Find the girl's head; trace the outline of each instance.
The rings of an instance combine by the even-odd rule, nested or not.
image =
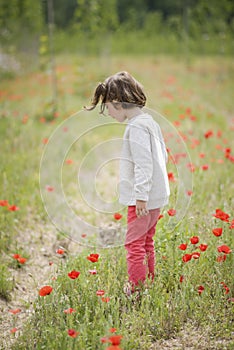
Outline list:
[[[104,111],[106,103],[112,103],[115,108],[118,109],[122,107],[124,109],[128,109],[136,106],[141,108],[145,106],[146,101],[146,97],[143,91],[142,85],[134,78],[127,72],[123,71],[115,74],[107,78],[103,83],[99,83],[95,90],[93,98],[90,107],[86,107],[87,110],[91,110],[95,108],[98,103],[101,102],[101,109],[100,113],[102,114]]]

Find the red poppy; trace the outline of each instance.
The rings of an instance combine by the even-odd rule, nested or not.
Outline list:
[[[20,313],[21,311],[21,309],[17,308],[18,309],[13,309],[9,310],[9,312],[15,315],[16,314]]]
[[[187,244],[185,243],[180,244],[178,247],[180,250],[186,250],[187,248]]]
[[[182,258],[183,262],[187,262],[191,260],[192,256],[192,254],[185,254]]]
[[[204,288],[201,284],[198,288],[198,292],[200,296],[201,294],[204,290]]]
[[[50,294],[51,294],[51,293],[53,290],[54,289],[50,286],[47,285],[43,287],[39,290],[39,295],[42,296],[46,296]]]
[[[208,246],[209,245],[204,244],[200,244],[199,249],[203,252],[207,250]]]
[[[73,160],[72,159],[68,159],[64,162],[69,165],[72,164],[73,164]]]
[[[115,328],[110,328],[109,331],[110,333],[114,333],[118,330]]]
[[[194,252],[191,254],[194,259],[198,259],[200,256],[200,252]]]
[[[19,209],[20,208],[15,205],[11,205],[13,206],[9,206],[8,209],[11,211],[18,211]]]
[[[181,284],[184,280],[184,277],[185,276],[181,275],[179,280]]]
[[[89,254],[91,255],[87,256],[87,259],[92,262],[94,262],[92,263],[98,262],[99,256],[99,254]]]
[[[203,164],[201,168],[203,168],[201,169],[205,171],[209,169],[209,165],[207,164],[204,165]]]
[[[49,138],[44,138],[42,141],[43,144],[47,144],[49,140],[47,139]]]
[[[209,138],[209,137],[213,136],[213,131],[211,130],[209,130],[204,134],[205,138]]]
[[[212,215],[215,217],[223,221],[228,222],[229,222],[229,218],[230,216],[226,213],[224,212],[220,209],[216,209],[216,213]]]
[[[46,185],[46,189],[49,193],[50,192],[54,191],[54,187],[48,185],[47,187]]]
[[[105,302],[106,303],[110,301],[110,298],[108,297],[103,297],[101,298],[102,302]]]
[[[0,200],[0,206],[4,206],[2,207],[7,206],[5,207],[9,206],[9,204],[7,200]]]
[[[84,233],[80,235],[82,236],[80,237],[84,238],[88,235]]]
[[[89,270],[89,273],[93,275],[96,275],[97,274],[97,270],[95,269],[91,269],[93,270]]]
[[[72,308],[67,308],[69,309],[65,309],[63,312],[67,314],[73,314],[71,313],[76,312],[76,310]]]
[[[230,226],[228,227],[231,229],[233,229],[234,227],[234,218],[231,222]]]
[[[213,234],[217,237],[221,236],[222,234],[223,229],[221,228],[216,228],[212,229]]]
[[[191,245],[192,244],[197,244],[199,241],[199,237],[198,236],[194,236],[190,238]]]
[[[123,216],[119,213],[115,213],[114,216],[115,221],[116,220],[120,220],[122,217]]]
[[[204,158],[205,156],[205,154],[204,153],[200,153],[199,156],[200,158]]]
[[[18,331],[18,329],[17,328],[13,328],[9,331],[12,333],[14,333]]]
[[[23,264],[28,260],[26,258],[20,257],[16,260],[21,264]]]
[[[217,257],[216,261],[220,263],[225,261],[227,257],[226,255],[221,255]]]
[[[72,271],[68,273],[68,277],[72,278],[70,279],[75,279],[79,277],[80,273],[79,271],[73,270]]]
[[[107,346],[106,350],[123,350],[117,345],[112,345],[108,347]]]
[[[103,337],[99,340],[103,343],[108,343],[109,341],[110,340],[106,337]]]
[[[190,190],[188,190],[187,193],[188,196],[190,196],[194,193]]]
[[[66,252],[65,251],[64,249],[57,249],[56,252],[57,254],[62,255]]]
[[[19,254],[15,254],[11,257],[14,257],[12,258],[18,260],[21,256]]]
[[[68,329],[68,331],[67,332],[70,337],[75,338],[79,335],[79,332],[78,332],[73,329]]]
[[[105,293],[105,291],[103,290],[98,290],[96,293],[97,296],[103,296]]]
[[[160,214],[158,218],[159,221],[161,219],[165,216],[162,214]]]
[[[167,212],[169,216],[175,216],[176,214],[176,210],[171,208],[171,210],[170,208]]]
[[[171,171],[169,174],[168,172],[168,177],[169,181],[173,182],[177,181],[176,180],[173,173]]]
[[[112,336],[111,336],[108,338],[109,340],[112,344],[113,345],[120,345],[121,339],[124,337],[120,335],[114,335]]]
[[[226,245],[222,245],[217,248],[218,252],[221,252],[225,254],[229,254],[233,251]]]

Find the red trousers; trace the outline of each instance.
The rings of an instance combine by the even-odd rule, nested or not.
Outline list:
[[[154,276],[155,260],[154,241],[153,239],[155,232],[156,225],[160,213],[160,209],[149,210],[149,214],[140,218],[136,216],[136,206],[128,206],[128,226],[125,243],[125,247],[127,251],[127,268],[128,272],[129,280],[133,287],[144,282],[147,276],[153,280]]]

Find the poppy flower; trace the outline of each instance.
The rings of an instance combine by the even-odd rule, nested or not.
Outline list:
[[[190,238],[191,245],[192,244],[197,244],[199,241],[199,237],[198,236],[194,236]]]
[[[191,260],[192,256],[192,254],[186,254],[182,257],[182,261],[185,262],[187,262]]]
[[[176,214],[176,210],[171,208],[171,210],[170,208],[167,212],[169,216],[175,216]]]
[[[124,337],[120,335],[114,335],[112,336],[111,336],[108,338],[109,340],[112,344],[113,345],[120,345],[121,339]]]
[[[8,209],[8,210],[13,211],[18,211],[19,209],[20,208],[15,205],[11,205],[13,206],[9,206]]]
[[[108,337],[103,337],[99,340],[103,343],[108,343],[109,341]]]
[[[92,263],[98,262],[99,256],[99,254],[89,254],[91,255],[87,256],[87,259],[92,262],[94,262]]]
[[[91,269],[93,270],[89,270],[89,273],[92,275],[96,275],[97,274],[97,270],[95,269]]]
[[[82,238],[86,238],[87,234],[84,233],[82,234],[81,235]]]
[[[187,248],[187,244],[185,243],[180,244],[178,247],[180,250],[186,250]]]
[[[11,257],[14,257],[12,258],[18,260],[21,256],[19,254],[15,254]]]
[[[9,312],[15,315],[16,314],[20,313],[21,311],[21,309],[17,308],[18,309],[13,309],[9,310]]]
[[[203,168],[201,169],[205,171],[209,169],[209,165],[207,164],[204,165],[203,164],[201,168]]]
[[[204,244],[200,244],[199,249],[203,252],[207,250],[208,246],[209,245]]]
[[[108,347],[107,346],[106,350],[123,350],[117,345],[112,345]]]
[[[221,255],[217,257],[216,261],[220,263],[225,261],[227,256],[225,255]]]
[[[109,331],[110,333],[114,333],[118,330],[115,328],[110,328]]]
[[[0,206],[5,207],[9,206],[9,204],[7,200],[0,200]]]
[[[63,312],[66,314],[73,314],[71,313],[76,312],[76,310],[72,308],[68,308],[69,309],[65,309]]]
[[[10,330],[11,333],[15,333],[19,330],[17,328],[13,328]]]
[[[64,249],[57,249],[56,252],[57,254],[62,255],[66,252],[65,251]]]
[[[70,337],[75,338],[79,335],[79,332],[78,332],[73,329],[68,329],[68,331],[67,332]]]
[[[176,180],[173,173],[171,172],[169,173],[168,174],[168,180],[172,182],[175,182]]]
[[[194,193],[190,190],[188,190],[187,193],[188,196],[190,196]]]
[[[231,222],[230,226],[228,227],[231,229],[233,229],[234,227],[234,218]]]
[[[230,216],[226,213],[224,212],[220,209],[216,209],[216,213],[212,215],[215,217],[223,221],[229,222],[229,218]]]
[[[16,260],[21,264],[23,264],[28,260],[26,258],[20,257]]]
[[[105,291],[103,290],[98,290],[96,293],[97,296],[103,296],[105,293]]]
[[[213,234],[217,237],[221,236],[222,234],[223,229],[221,228],[216,228],[212,229]]]
[[[42,296],[46,296],[50,294],[51,294],[51,293],[53,290],[54,289],[50,286],[47,285],[43,287],[39,290],[39,295]]]
[[[68,159],[64,162],[69,165],[72,164],[73,164],[74,161],[72,159]]]
[[[47,187],[46,185],[46,190],[49,192],[53,192],[54,191],[54,187],[48,185]]]
[[[158,218],[159,221],[161,219],[165,216],[162,214],[160,214]]]
[[[222,245],[217,248],[218,252],[221,252],[225,254],[229,254],[233,251],[226,245]]]
[[[198,292],[200,296],[201,294],[204,290],[205,289],[201,284],[198,288]]]
[[[73,270],[72,271],[68,273],[68,277],[72,278],[70,279],[75,279],[79,277],[80,273],[79,271]]]
[[[119,213],[115,213],[114,216],[115,221],[116,220],[120,220],[122,217],[123,216]]]
[[[191,254],[194,259],[198,259],[200,256],[200,252],[194,252]]]
[[[184,280],[184,277],[185,276],[181,275],[179,280],[181,284]]]
[[[110,298],[108,297],[103,297],[101,298],[102,302],[105,302],[106,303],[110,301]]]
[[[209,130],[204,134],[205,138],[209,138],[209,137],[213,136],[213,131],[211,130]]]

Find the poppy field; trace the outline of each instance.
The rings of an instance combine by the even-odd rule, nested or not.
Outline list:
[[[0,194],[0,333],[0,348],[17,350],[34,349],[131,350],[184,349],[234,349],[234,275],[234,215],[233,211],[234,123],[233,109],[234,67],[232,60],[224,57],[195,57],[186,62],[181,58],[142,56],[89,57],[60,55],[56,60],[57,92],[56,110],[52,99],[50,70],[22,69],[22,73],[0,82],[1,189]],[[157,111],[166,118],[173,132],[164,134],[169,156],[168,175],[171,191],[170,204],[162,210],[155,235],[156,266],[154,283],[148,281],[139,296],[126,296],[123,289],[127,280],[126,253],[123,245],[115,245],[104,248],[93,243],[94,237],[80,228],[80,242],[71,241],[66,233],[54,226],[47,214],[40,194],[40,163],[43,152],[56,128],[89,103],[94,87],[107,76],[121,70],[127,70],[143,84],[148,99],[147,107]],[[75,206],[77,215],[97,226],[108,225],[124,231],[126,223],[126,211],[113,213],[107,216],[91,208],[84,210],[79,197],[75,197],[76,170],[79,162],[88,154],[90,148],[117,135],[112,126],[104,130],[98,129],[84,143],[69,152],[65,161],[63,182],[67,183],[66,194]],[[115,169],[110,169],[97,184],[99,192],[106,198],[114,196]],[[184,174],[188,174],[190,181],[182,194],[186,204],[183,217],[174,227],[167,224],[179,214],[177,197]],[[57,190],[52,178],[43,188],[47,196],[53,196]],[[184,151],[175,152],[178,142],[182,142]],[[63,127],[62,132],[69,134],[69,128]],[[81,128],[88,122],[81,119]],[[119,129],[120,138],[124,129]]]

